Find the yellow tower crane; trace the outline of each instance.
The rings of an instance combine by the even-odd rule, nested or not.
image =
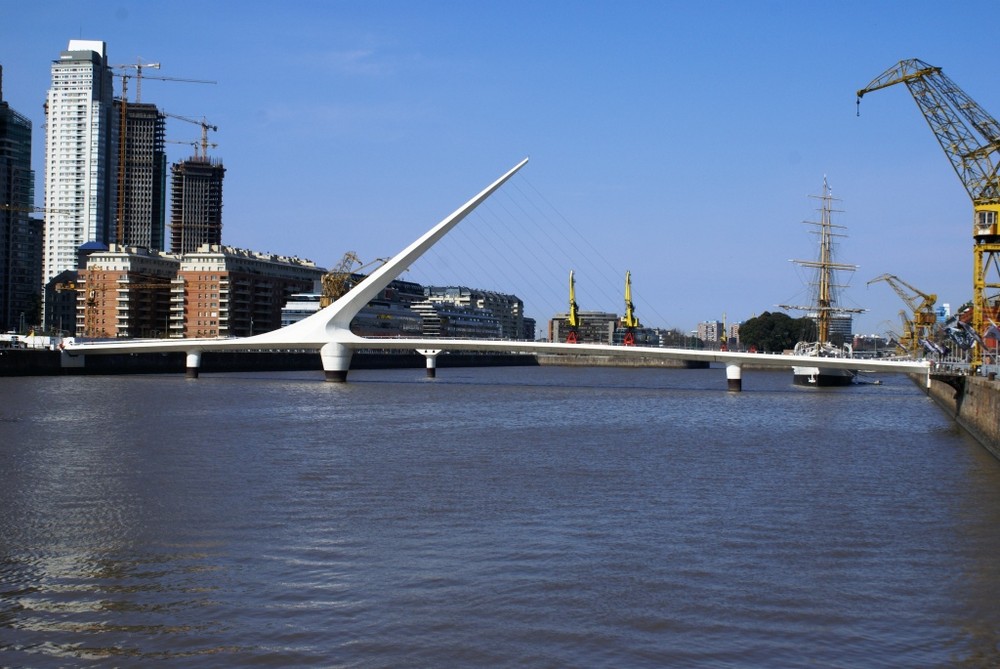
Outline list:
[[[578,331],[581,324],[578,307],[575,298],[575,282],[573,269],[569,275],[569,311],[567,320],[568,330],[566,338],[566,343],[575,344],[578,342]]]
[[[917,358],[922,346],[922,340],[930,341],[932,337],[937,318],[934,308],[937,298],[936,294],[926,294],[893,274],[884,274],[867,282],[867,286],[880,281],[888,283],[910,309],[909,314],[905,310],[900,312],[903,325],[903,331],[899,339],[900,347],[912,357]]]
[[[193,154],[195,159],[199,158],[198,148],[201,144],[201,142],[197,140],[178,140],[166,139],[165,142],[167,143],[188,145],[193,147]],[[218,145],[215,143],[209,143],[208,146],[215,149]]]
[[[997,172],[1000,161],[1000,124],[945,75],[942,70],[917,59],[901,60],[857,92],[858,105],[865,94],[900,83],[905,83],[973,202],[973,307],[972,326],[978,337],[983,335],[987,312],[992,310],[987,289],[1000,289],[1000,231],[997,224],[1000,211],[1000,179]],[[971,366],[977,371],[982,363],[982,349],[977,346],[972,349]],[[998,277],[992,280],[986,279],[991,268]]]
[[[202,158],[207,160],[208,156],[207,151],[209,146],[217,146],[214,144],[210,144],[208,140],[208,131],[212,129],[213,133],[218,131],[218,127],[208,123],[204,116],[200,121],[195,119],[190,118],[171,113],[164,112],[165,116],[185,121],[200,126],[202,130],[202,135],[200,143],[202,150]]]

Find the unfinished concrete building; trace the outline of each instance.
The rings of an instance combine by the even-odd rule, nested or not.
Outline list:
[[[141,247],[156,251],[166,249],[165,229],[166,189],[165,116],[154,104],[138,103],[127,103],[119,140],[125,143],[119,145],[119,179],[116,198],[117,243],[121,246]],[[116,116],[121,117],[121,100],[115,100]]]
[[[225,169],[220,160],[201,157],[194,157],[172,165],[171,218],[170,249],[172,253],[183,254],[195,252],[204,245],[222,245],[222,191]]]

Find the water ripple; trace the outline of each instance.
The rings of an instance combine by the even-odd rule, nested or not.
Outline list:
[[[8,666],[177,663],[196,665],[320,666],[865,667],[1000,666],[1000,467],[904,379],[828,393],[793,388],[784,373],[747,373],[742,394],[725,393],[719,370],[504,369],[444,371],[431,383],[418,371],[357,372],[346,387],[318,382],[312,374],[209,375],[195,383],[172,377],[84,377],[11,379],[0,435],[0,649]]]

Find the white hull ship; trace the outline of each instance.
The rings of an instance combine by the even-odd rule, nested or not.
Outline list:
[[[857,266],[834,262],[833,256],[833,238],[838,235],[833,232],[833,228],[843,228],[832,223],[832,193],[824,177],[823,194],[816,197],[822,201],[820,222],[807,222],[817,227],[820,239],[818,259],[814,260],[793,260],[797,265],[814,269],[817,275],[813,284],[814,303],[806,306],[779,305],[786,308],[804,311],[815,320],[817,327],[817,341],[797,343],[794,350],[795,355],[813,356],[817,358],[816,366],[793,366],[793,380],[796,385],[819,386],[843,386],[853,384],[858,370],[823,367],[822,358],[849,358],[854,356],[850,343],[837,346],[830,342],[831,323],[835,315],[861,313],[862,309],[845,308],[836,305],[836,292],[839,287],[834,280],[837,271],[854,271]]]
[[[814,366],[793,366],[793,381],[796,385],[817,386],[844,386],[853,384],[857,374],[857,370],[825,367],[818,364]],[[806,355],[820,357],[850,357],[850,350],[839,349],[829,344],[821,346],[816,342],[800,342],[794,349],[795,355]]]

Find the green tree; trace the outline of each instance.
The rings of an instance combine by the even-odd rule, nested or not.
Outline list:
[[[816,329],[815,322],[810,318],[806,317],[794,319],[782,312],[764,312],[759,316],[749,319],[740,325],[740,341],[747,348],[754,347],[761,352],[779,352],[793,348],[797,342],[815,340],[816,336]]]

